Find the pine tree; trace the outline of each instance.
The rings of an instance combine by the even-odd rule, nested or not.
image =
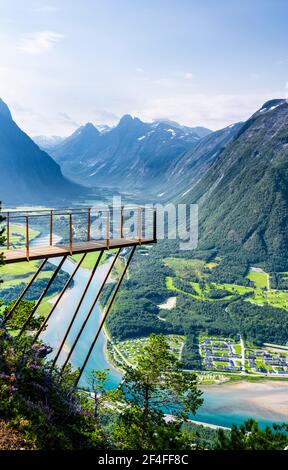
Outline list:
[[[287,433],[288,429],[288,425],[284,424],[280,425],[276,424],[272,427],[266,427],[265,430],[261,430],[258,424],[254,419],[248,420],[239,427],[233,425],[230,433],[223,432],[223,430],[219,430],[218,437],[218,441],[216,447],[219,450],[284,450],[288,444],[288,437]]]
[[[115,425],[113,439],[116,448],[125,449],[140,449],[165,450],[188,449],[193,446],[193,440],[181,430],[182,424],[190,415],[195,413],[197,409],[203,402],[201,397],[202,393],[197,387],[197,378],[194,373],[183,371],[183,366],[170,351],[169,346],[164,336],[152,334],[149,338],[148,344],[141,353],[136,367],[125,366],[125,373],[121,387],[126,404],[121,411]]]

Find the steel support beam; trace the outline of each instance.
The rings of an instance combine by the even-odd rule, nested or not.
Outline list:
[[[29,289],[39,274],[43,268],[47,261],[47,259],[46,257],[42,263],[41,263],[39,267],[30,280],[13,306],[7,314],[5,318],[5,322],[6,322],[10,319],[14,312],[17,307]]]
[[[73,279],[87,254],[88,253],[84,253],[67,281],[57,299],[48,315],[43,322],[36,334],[34,339],[34,343],[38,338],[48,322],[59,303]]]
[[[87,229],[87,241],[90,241],[91,235],[91,208],[88,208],[88,212]]]
[[[153,242],[156,243],[157,243],[157,212],[155,208],[153,211]]]
[[[122,272],[112,296],[106,309],[104,310],[101,322],[90,347],[83,364],[82,365],[75,383],[76,388],[84,371],[88,361],[95,346],[97,340],[105,322],[111,308],[127,270],[135,251],[136,247],[134,245],[129,256],[126,264]]]
[[[71,319],[69,324],[56,355],[55,356],[52,363],[52,367],[54,367],[60,355],[67,338],[76,318],[77,315],[85,297],[92,280],[96,271],[97,267],[98,267],[104,252],[104,248],[100,253],[92,270],[87,283],[79,301],[75,311]]]
[[[6,223],[7,224],[6,227],[6,245],[8,251],[10,248],[10,216],[9,212],[7,212]]]
[[[57,275],[65,261],[67,257],[67,256],[68,255],[64,256],[55,270],[49,281],[43,291],[35,305],[22,327],[18,336],[21,337],[32,318],[33,316],[49,289]]]
[[[69,216],[69,247],[70,255],[74,254],[73,253],[73,230],[72,217],[72,213],[70,213]]]
[[[29,217],[27,216],[25,217],[26,221],[26,256],[28,262],[29,260]]]
[[[96,296],[92,303],[92,304],[84,321],[81,326],[79,331],[63,364],[61,371],[63,371],[65,368],[77,344],[86,325],[93,311],[107,281],[116,262],[121,251],[121,249],[119,249],[112,262],[99,288]]]
[[[53,244],[53,211],[51,208],[50,213],[50,229],[49,238],[50,246],[54,245]]]

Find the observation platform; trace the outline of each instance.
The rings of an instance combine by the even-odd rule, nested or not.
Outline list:
[[[135,252],[137,245],[156,243],[156,210],[145,207],[131,207],[127,206],[117,207],[107,207],[101,207],[70,209],[48,209],[29,211],[7,211],[2,213],[4,219],[0,224],[5,230],[6,241],[4,247],[0,249],[4,254],[5,263],[13,263],[34,260],[43,260],[16,301],[6,314],[5,321],[11,320],[17,307],[28,291],[44,269],[48,259],[54,257],[61,258],[31,311],[25,320],[18,335],[19,337],[30,328],[31,321],[59,273],[68,256],[75,254],[82,254],[58,296],[34,337],[35,342],[47,326],[58,305],[60,305],[64,295],[71,284],[87,253],[92,252],[99,252],[76,306],[72,305],[70,319],[60,343],[55,349],[56,353],[52,364],[53,368],[61,359],[60,355],[65,346],[67,338],[75,322],[92,281],[100,263],[105,250],[115,249],[115,254],[111,262],[106,269],[105,274],[85,313],[84,320],[81,316],[77,335],[61,367],[61,375],[67,365],[90,318],[119,256],[123,255],[126,247],[125,259],[117,282],[104,308],[101,319],[95,330],[93,338],[76,378],[75,385],[77,387],[88,361],[94,350],[95,345]]]
[[[2,250],[4,254],[5,263],[12,263],[78,254],[106,250],[123,248],[156,243],[156,210],[149,208],[124,206],[120,208],[111,207],[103,208],[57,209],[26,211],[12,211],[2,212],[5,221],[0,225],[5,227],[6,242]]]

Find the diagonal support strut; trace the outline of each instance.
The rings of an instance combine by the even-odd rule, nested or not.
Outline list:
[[[33,343],[36,341],[47,324],[52,315],[60,301],[73,279],[85,258],[87,254],[85,252],[77,264],[75,268],[66,283],[58,297],[51,310],[48,315],[44,320],[42,324],[37,332],[33,341]]]
[[[126,264],[122,272],[112,296],[106,309],[104,310],[101,322],[90,347],[83,364],[81,368],[78,376],[75,382],[75,386],[76,388],[78,384],[93,350],[97,340],[105,322],[117,294],[123,279],[125,275],[132,258],[136,249],[136,245],[135,247],[134,245],[129,256]]]
[[[55,270],[49,281],[43,291],[35,305],[28,317],[24,323],[18,336],[21,337],[31,320],[33,316],[43,299],[50,287],[57,275],[65,261],[67,257],[67,255],[65,255]]]
[[[55,367],[57,361],[60,355],[65,343],[71,329],[73,325],[77,315],[85,297],[92,280],[101,260],[104,252],[104,248],[100,253],[92,270],[87,283],[79,301],[75,311],[71,319],[69,324],[56,355],[55,356],[52,363],[52,368]]]
[[[44,267],[47,261],[47,258],[45,258],[43,262],[40,265],[37,270],[34,274],[29,282],[22,292],[21,294],[13,306],[7,314],[5,318],[5,322],[6,322],[10,319],[14,312],[17,307],[29,289],[38,276],[41,271]]]
[[[121,249],[119,249],[112,262],[99,288],[96,296],[92,303],[92,304],[86,317],[83,323],[82,324],[80,329],[73,343],[62,367],[61,372],[64,370],[75,348],[84,329],[92,313],[99,298],[108,279],[121,251]]]

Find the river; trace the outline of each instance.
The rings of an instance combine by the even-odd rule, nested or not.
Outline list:
[[[51,355],[51,359],[56,352],[61,341],[65,334],[66,330],[90,275],[90,273],[87,269],[79,268],[74,278],[74,283],[73,287],[67,290],[56,308],[49,322],[47,329],[42,333],[41,338],[46,343],[52,346],[54,350]],[[58,364],[62,364],[66,357],[84,319],[97,293],[98,288],[112,260],[99,266],[88,289],[87,293],[82,303],[77,316],[58,360]],[[89,378],[93,369],[102,370],[106,368],[110,369],[108,387],[115,388],[119,383],[121,379],[121,374],[107,362],[105,351],[105,347],[106,339],[103,330],[99,336],[81,379],[79,385],[85,387],[89,387]],[[101,313],[99,305],[96,305],[86,325],[75,349],[71,357],[70,361],[74,367],[81,367],[91,344],[101,318]],[[62,269],[71,274],[75,267],[75,263],[68,258],[64,264]],[[50,262],[57,264],[56,260],[51,259]]]
[[[267,423],[287,421],[288,411],[288,382],[267,382],[253,383],[241,382],[237,384],[226,384],[203,387],[204,403],[193,418],[198,421],[223,426],[230,427],[233,423],[239,424],[251,417],[258,419],[262,427]],[[42,339],[56,350],[64,334],[90,274],[87,270],[80,267],[74,279],[74,284],[72,288],[67,290],[53,314],[47,329],[42,335]],[[121,380],[121,375],[107,360],[105,353],[105,334],[101,332],[92,354],[80,381],[80,386],[89,387],[89,376],[93,369],[102,370],[108,368],[110,372],[108,388],[115,388]],[[86,295],[59,359],[59,364],[63,362],[79,328],[97,292],[97,289],[109,266],[111,260],[99,267]],[[80,367],[85,357],[101,318],[100,307],[96,305],[93,312],[71,357],[71,362],[74,367]],[[75,267],[74,262],[67,258],[62,269],[70,274]],[[56,259],[51,259],[52,264],[57,264]]]

